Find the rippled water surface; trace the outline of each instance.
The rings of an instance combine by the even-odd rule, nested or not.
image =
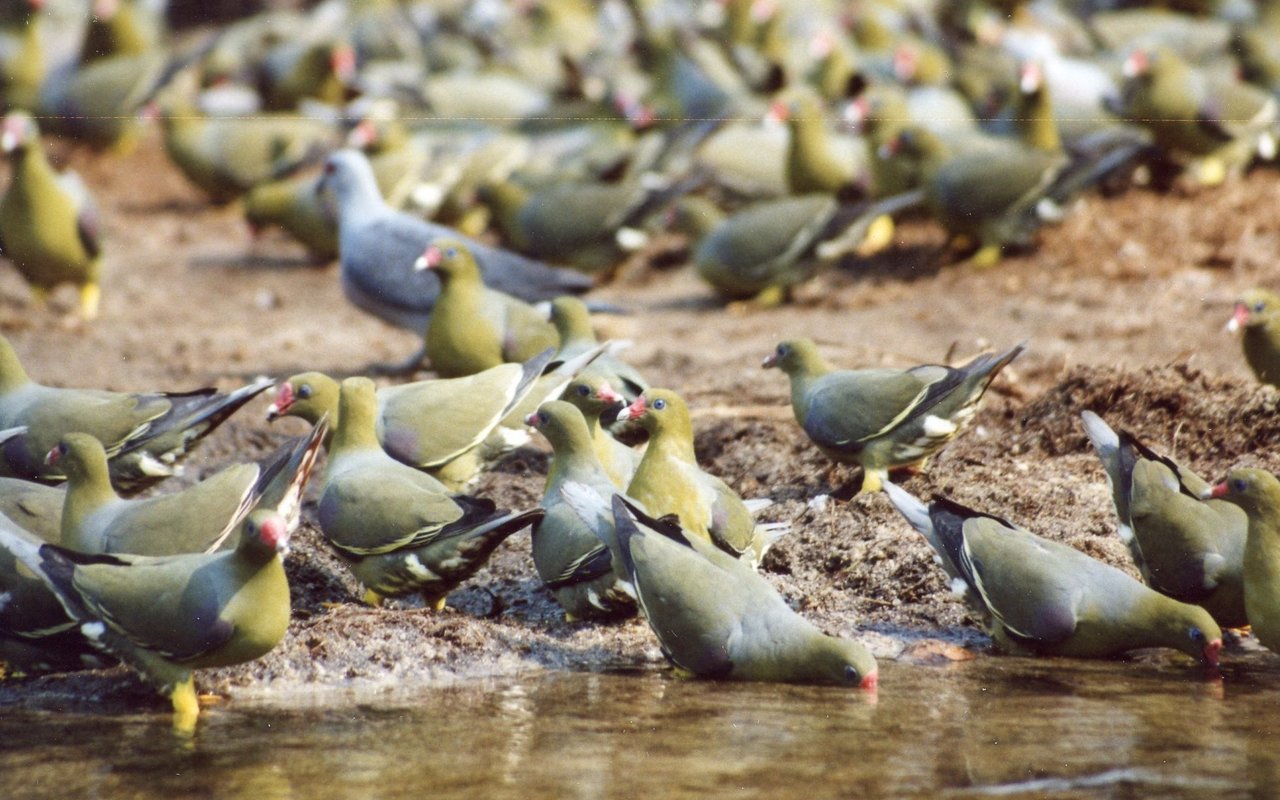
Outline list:
[[[660,797],[673,795],[810,797],[939,796],[1115,797],[1280,796],[1280,656],[1262,655],[1227,667],[1221,680],[1208,679],[1185,661],[1117,663],[986,658],[939,667],[884,663],[878,694],[820,688],[695,682],[659,672],[628,674],[548,674],[419,691],[274,695],[239,700],[208,710],[194,739],[181,741],[168,730],[167,716],[0,711],[0,797],[11,798],[379,798],[517,797],[522,798]]]

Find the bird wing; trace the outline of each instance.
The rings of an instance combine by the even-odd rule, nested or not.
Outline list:
[[[427,542],[448,525],[462,518],[465,511],[429,476],[404,466],[403,470],[363,470],[347,472],[340,479],[328,482],[322,495],[318,511],[321,529],[327,540],[338,550],[357,556],[381,554]]]
[[[413,314],[427,314],[433,307],[440,290],[439,280],[428,270],[417,271],[413,267],[415,261],[437,234],[424,222],[397,211],[380,215],[355,229],[350,237],[352,246],[343,248],[343,280],[350,283],[362,293],[382,304]]]
[[[77,232],[82,245],[92,259],[100,255],[100,214],[97,206],[83,181],[76,172],[68,170],[57,177],[58,184],[70,198],[76,211]]]
[[[905,420],[927,399],[932,386],[921,377],[933,377],[917,370],[910,371],[884,369],[832,372],[819,378],[807,393],[803,426],[807,434],[817,443],[825,447],[856,452],[869,440],[882,435]]]
[[[1078,561],[1088,557],[1063,545],[1048,541],[989,517],[976,517],[965,522],[960,569],[972,578],[971,582],[995,618],[1011,633],[1020,638],[1050,643],[1064,641],[1074,632],[1085,591],[1083,565]]]
[[[383,447],[396,459],[421,469],[439,466],[483,441],[502,418],[523,374],[519,364],[504,364],[474,375],[460,378],[423,381],[380,390],[382,434]]]

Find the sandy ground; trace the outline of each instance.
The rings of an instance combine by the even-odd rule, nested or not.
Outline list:
[[[961,656],[953,644],[980,651],[985,642],[947,588],[926,547],[880,495],[812,506],[813,497],[843,490],[856,471],[831,468],[791,419],[784,375],[759,369],[760,360],[782,337],[813,336],[831,361],[841,366],[898,365],[967,357],[979,350],[1029,340],[1028,351],[996,382],[974,428],[906,486],[921,497],[939,491],[1131,569],[1118,537],[1103,473],[1080,431],[1078,411],[1090,408],[1213,478],[1241,462],[1280,469],[1275,391],[1255,386],[1234,339],[1222,331],[1236,292],[1251,285],[1277,285],[1274,266],[1280,234],[1280,177],[1262,170],[1234,185],[1199,193],[1088,198],[1062,226],[1046,232],[1039,250],[984,271],[950,262],[938,231],[919,221],[904,226],[892,251],[821,274],[789,307],[748,314],[727,313],[688,269],[633,264],[596,296],[628,305],[634,315],[600,320],[605,333],[634,340],[629,356],[655,383],[679,390],[693,407],[699,457],[745,496],[769,496],[778,501],[766,516],[793,522],[793,531],[766,558],[764,572],[796,607],[828,631],[860,637],[882,658],[924,659]],[[415,338],[363,314],[342,300],[335,265],[311,267],[296,247],[278,235],[252,242],[235,206],[212,208],[173,170],[152,138],[130,155],[107,157],[55,148],[87,178],[104,210],[107,256],[102,319],[87,327],[67,323],[70,292],[45,311],[29,308],[25,287],[10,269],[0,270],[0,329],[12,339],[33,377],[49,384],[129,390],[233,387],[258,374],[281,377],[310,368],[347,376],[408,355]],[[326,684],[431,683],[541,669],[595,669],[660,660],[655,641],[641,620],[605,625],[568,623],[534,575],[526,533],[515,535],[439,614],[399,600],[383,610],[362,607],[354,580],[323,545],[308,510],[288,563],[294,597],[294,623],[281,647],[253,665],[200,674],[202,689],[234,695]],[[130,672],[116,671],[6,680],[0,687],[0,704],[63,708],[115,697],[134,704],[151,695]],[[265,424],[266,397],[252,402],[190,458],[181,486],[234,460],[256,457],[302,426],[296,420]],[[515,509],[538,502],[548,460],[545,449],[524,449],[483,479],[477,492]]]

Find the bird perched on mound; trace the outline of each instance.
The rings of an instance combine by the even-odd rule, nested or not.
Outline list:
[[[1248,624],[1245,613],[1242,574],[1248,517],[1237,506],[1220,500],[1200,500],[1200,495],[1210,486],[1196,474],[1168,457],[1160,456],[1123,430],[1117,434],[1098,415],[1086,410],[1081,414],[1085,430],[1105,468],[1120,524],[1119,533],[1148,585],[1156,590],[1181,601],[1205,607],[1222,627],[1238,627]]]
[[[572,482],[564,488],[566,500],[609,547],[615,563],[620,563],[634,588],[641,609],[668,659],[678,668],[701,677],[736,680],[831,684],[875,689],[879,680],[875,658],[857,642],[826,635],[793,611],[784,598],[748,565],[685,530],[671,518],[653,519],[620,495],[613,495],[610,507],[596,492]]]
[[[1234,332],[1243,329],[1242,344],[1246,361],[1260,382],[1274,386],[1280,386],[1280,298],[1265,289],[1249,289],[1236,301],[1232,318],[1227,322],[1227,331]]]
[[[596,375],[583,374],[568,384],[561,398],[578,409],[583,416],[594,453],[606,474],[619,490],[624,490],[629,484],[641,459],[640,453],[615,438],[603,424],[602,415],[609,411],[617,411],[627,405],[622,395],[614,392],[608,381]]]
[[[428,273],[414,268],[415,262],[438,237],[459,238],[454,230],[393,209],[383,201],[367,159],[360,151],[345,149],[332,154],[326,163],[321,190],[332,190],[337,201],[341,274],[344,293],[353,304],[393,325],[424,333],[439,291],[439,282]],[[590,277],[567,270],[557,269],[502,249],[463,239],[474,257],[486,285],[526,300],[552,299],[563,294],[584,292],[593,285]],[[416,367],[423,354],[419,353],[410,362]]]
[[[1168,647],[1178,649],[1207,665],[1216,667],[1222,644],[1220,628],[1207,611],[1160,594],[1118,570],[1064,544],[1044,539],[1000,518],[970,509],[943,497],[927,506],[892,483],[885,483],[885,491],[896,508],[936,551],[936,559],[956,586],[962,587],[969,604],[987,620],[996,647],[1006,652],[1064,656],[1106,658],[1144,647]]]
[[[778,367],[790,378],[792,407],[796,420],[824,454],[841,463],[857,463],[864,468],[862,492],[878,491],[890,470],[921,466],[971,422],[983,395],[995,376],[1024,350],[1021,344],[1003,353],[986,353],[957,368],[940,365],[923,365],[907,369],[835,370],[823,359],[810,339],[784,340],[762,363],[765,368]]]
[[[1239,506],[1248,518],[1247,538],[1244,554],[1243,578],[1245,611],[1252,630],[1262,645],[1275,652],[1280,652],[1280,482],[1268,471],[1256,469],[1237,469],[1229,472],[1224,481],[1202,492],[1202,496],[1224,500]]]
[[[282,640],[290,617],[290,593],[281,557],[288,547],[288,532],[283,520],[270,512],[258,511],[246,520],[237,549],[210,554],[193,554],[161,557],[83,554],[31,538],[6,519],[0,519],[0,544],[46,583],[82,632],[94,645],[132,665],[172,700],[175,729],[185,733],[193,731],[199,711],[192,675],[194,669],[235,665],[261,657]]]
[[[366,588],[365,601],[378,606],[384,598],[418,593],[437,610],[443,608],[448,592],[481,568],[495,549],[510,535],[542,518],[540,507],[514,513],[497,510],[492,501],[460,495],[451,496],[439,481],[386,455],[375,433],[377,404],[373,382],[365,378],[349,378],[341,384],[338,420],[321,491],[317,514],[321,533]]]
[[[31,287],[37,301],[42,303],[47,293],[63,283],[70,283],[79,289],[81,315],[88,320],[96,317],[98,311],[101,252],[97,209],[84,185],[74,172],[56,173],[47,160],[39,140],[39,131],[33,118],[25,112],[13,112],[0,121],[0,149],[11,159],[12,176],[8,189],[0,202],[0,251],[11,261]]]
[[[568,359],[597,348],[599,343],[591,324],[590,312],[586,304],[577,297],[566,295],[555,299],[551,302],[550,321],[557,333],[559,340],[558,358]],[[616,349],[620,349],[626,342],[614,342],[614,347],[610,347],[586,368],[586,374],[604,379],[624,397],[628,403],[648,387],[648,382],[636,369],[615,355]]]
[[[627,489],[628,494],[652,513],[677,516],[685,532],[711,542],[728,553],[757,566],[773,542],[785,532],[787,525],[777,523],[757,525],[752,514],[770,505],[770,500],[754,501],[749,505],[721,479],[702,470],[696,460],[690,415],[686,403],[672,390],[649,388],[618,414],[617,421],[635,420],[649,435],[648,445]]]
[[[433,370],[443,377],[458,377],[474,374],[506,362],[522,362],[548,348],[558,348],[559,336],[544,314],[519,298],[486,286],[471,250],[461,239],[439,237],[428,246],[415,264],[415,270],[429,270],[439,277],[441,289],[425,333],[425,351]]]
[[[599,348],[566,361],[554,363],[550,349],[521,365],[507,363],[464,378],[428,380],[381,388],[377,393],[377,434],[384,449],[396,460],[432,474],[452,491],[460,491],[502,456],[529,441],[523,418],[540,404],[557,396],[568,382],[599,352]],[[313,423],[326,415],[337,423],[339,407],[339,382],[319,372],[299,374],[280,384],[274,403],[268,410],[268,421],[281,416],[296,416]]]
[[[231,465],[210,477],[179,492],[132,500],[120,499],[110,484],[106,454],[100,442],[86,433],[68,433],[49,455],[49,460],[66,472],[67,480],[66,498],[61,519],[60,545],[85,553],[123,553],[160,556],[235,548],[234,535],[254,508],[266,507],[285,518],[289,510],[262,502],[280,503],[288,494],[296,506],[324,432],[322,422],[312,434],[287,443],[262,464],[248,463]],[[291,492],[279,491],[265,497],[275,482],[295,487]],[[311,457],[301,456],[308,449]]]
[[[594,453],[586,421],[578,409],[562,400],[544,403],[526,422],[545,436],[554,450],[541,503],[546,515],[534,525],[532,532],[532,557],[539,576],[564,610],[568,620],[588,618],[613,618],[633,615],[636,610],[634,594],[618,564],[616,569],[607,547],[573,510],[561,494],[565,485],[570,481],[598,494],[606,501],[617,490]]]
[[[9,341],[0,335],[0,428],[26,426],[29,432],[0,445],[0,474],[48,483],[61,482],[67,476],[55,465],[46,464],[46,456],[68,432],[85,432],[102,442],[109,458],[112,483],[121,491],[137,491],[175,473],[177,463],[203,438],[248,401],[271,386],[271,380],[259,381],[226,394],[209,388],[183,393],[125,393],[45,386],[29,379]]]

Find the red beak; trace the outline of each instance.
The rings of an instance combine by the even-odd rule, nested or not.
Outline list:
[[[524,419],[525,424],[531,427],[537,428],[538,417],[537,412],[530,412]]]
[[[1219,667],[1219,654],[1223,647],[1223,643],[1221,639],[1215,639],[1206,643],[1203,650],[1204,654],[1204,661],[1210,666],[1215,667]]]
[[[272,516],[263,522],[259,529],[260,535],[263,542],[276,551],[287,550],[289,534],[284,520],[278,516]]]
[[[777,353],[769,353],[762,361],[762,368],[772,368],[777,366]]]
[[[1213,486],[1209,495],[1212,498],[1223,498],[1228,494],[1229,490],[1227,482],[1224,481]]]
[[[292,388],[290,384],[286,382],[279,385],[277,390],[275,399],[269,407],[267,411],[267,420],[269,422],[286,413],[294,401],[294,397]]]
[[[618,415],[617,419],[620,421],[637,419],[645,414],[646,408],[645,397],[642,395],[636,398],[631,404],[623,409]]]
[[[333,72],[343,83],[349,83],[356,75],[356,57],[354,49],[347,45],[339,45],[330,54],[330,65]]]
[[[59,446],[54,446],[47,454],[45,460],[45,465],[53,465],[60,459],[61,454]]]
[[[434,269],[440,265],[443,259],[443,253],[439,248],[433,245],[429,245],[415,263],[415,270],[420,271],[426,269]]]
[[[1250,316],[1249,308],[1243,303],[1235,303],[1233,314],[1227,326],[1229,330],[1234,331],[1248,324]]]
[[[878,670],[874,670],[863,677],[859,685],[863,689],[874,691],[878,688]]]
[[[597,398],[602,401],[611,404],[625,402],[623,397],[614,391],[607,383],[603,383],[599,388],[596,394]]]
[[[779,122],[786,122],[790,116],[790,112],[788,106],[780,100],[774,100],[769,107],[768,116],[771,120]]]

